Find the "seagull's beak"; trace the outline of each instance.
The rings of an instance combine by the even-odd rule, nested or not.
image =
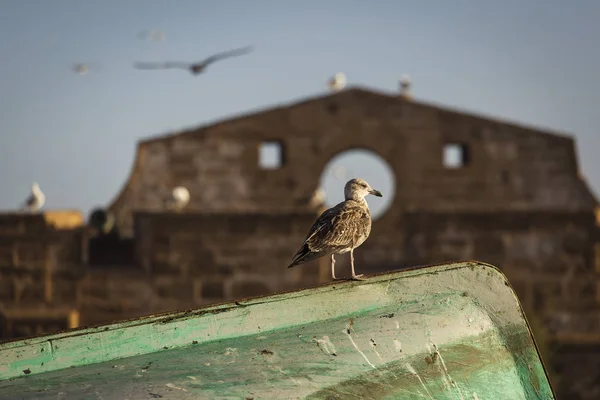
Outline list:
[[[381,191],[380,193],[378,190],[371,189],[370,191],[369,189],[369,193],[377,197],[382,197]]]

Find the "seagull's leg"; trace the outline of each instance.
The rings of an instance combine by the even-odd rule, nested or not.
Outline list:
[[[331,268],[332,280],[336,280],[337,279],[335,275],[335,259],[334,254],[331,254]]]
[[[363,274],[358,275],[357,276],[355,272],[354,261],[354,257],[353,252],[354,248],[351,248],[350,253],[351,269],[352,275],[352,279],[355,280],[364,280],[364,278],[362,278]]]

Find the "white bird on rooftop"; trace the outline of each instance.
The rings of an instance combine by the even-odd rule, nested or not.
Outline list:
[[[179,211],[186,207],[190,200],[190,194],[187,188],[182,186],[178,186],[172,190],[170,197],[167,199],[166,204],[167,208],[177,211]]]
[[[400,89],[400,93],[402,96],[409,97],[411,96],[411,90],[410,92],[412,82],[411,77],[407,74],[403,74],[400,79],[400,84],[399,82]]]
[[[328,82],[328,86],[331,91],[338,91],[342,90],[345,86],[347,82],[347,80],[345,74],[341,72],[339,72],[334,75]]]
[[[294,256],[288,268],[325,256],[331,255],[331,269],[332,279],[336,280],[335,273],[335,254],[342,254],[350,252],[350,256],[352,279],[361,280],[362,275],[357,275],[355,271],[353,251],[367,239],[371,230],[371,215],[365,198],[369,193],[382,198],[382,193],[372,188],[365,180],[355,177],[347,182],[344,189],[345,200],[335,206],[324,211],[317,219],[311,228],[302,246]]]
[[[26,199],[24,204],[22,208],[25,211],[33,212],[37,211],[42,208],[45,203],[46,198],[44,194],[41,190],[37,182],[33,182],[31,189],[31,195]]]

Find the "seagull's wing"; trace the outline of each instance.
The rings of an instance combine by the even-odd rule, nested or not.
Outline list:
[[[356,238],[360,236],[366,228],[366,224],[370,218],[368,210],[359,205],[348,202],[342,202],[334,207],[324,211],[317,219],[311,228],[304,242],[292,259],[292,263],[287,267],[289,268],[325,255],[335,253],[340,250],[347,249],[352,246]]]
[[[174,68],[189,69],[191,65],[190,63],[182,62],[166,62],[162,65],[164,65],[164,68]]]
[[[335,207],[328,213],[320,217],[316,223],[313,231],[307,238],[305,242],[308,246],[311,252],[323,252],[338,248],[346,248],[352,246],[355,239],[359,234],[369,216],[367,210],[362,207],[348,202],[344,202]]]
[[[339,204],[336,206],[328,209],[323,212],[317,219],[311,227],[308,234],[305,239],[304,244],[308,244],[315,236],[319,235],[320,232],[327,229],[333,220],[335,216],[336,212],[339,207]]]
[[[330,222],[336,209],[339,205],[338,206],[325,210],[316,220],[311,227],[308,234],[299,249],[292,258],[292,263],[287,267],[289,268],[310,260],[312,256],[318,253],[318,251],[313,251],[309,245],[309,242],[324,229],[326,229]]]
[[[222,59],[241,55],[246,54],[252,51],[252,46],[248,46],[236,49],[215,54],[198,63],[197,64],[205,67],[217,61]]]
[[[172,68],[189,69],[190,65],[189,63],[177,62],[165,62],[161,63],[141,62],[134,62],[134,68],[141,69],[168,69]]]

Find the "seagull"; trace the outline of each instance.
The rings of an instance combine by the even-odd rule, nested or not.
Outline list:
[[[172,209],[176,211],[181,211],[189,202],[190,198],[190,194],[188,190],[184,186],[180,186],[173,189],[170,197],[166,200],[165,204],[167,208]]]
[[[134,67],[140,69],[164,69],[173,68],[188,69],[193,75],[202,74],[209,65],[221,59],[232,57],[249,53],[252,49],[251,45],[246,47],[219,53],[213,55],[200,62],[189,64],[191,63],[175,62],[156,63],[138,62],[134,63]]]
[[[80,75],[84,75],[88,73],[89,69],[88,65],[87,65],[83,63],[77,63],[73,65],[73,71]]]
[[[412,81],[410,75],[406,74],[403,74],[400,79],[399,86],[401,95],[406,97],[409,98],[411,97],[411,93],[410,90]]]
[[[330,90],[335,92],[341,90],[345,87],[346,83],[346,77],[344,73],[340,72],[334,75],[328,82],[328,86]]]
[[[40,189],[38,183],[34,182],[32,185],[31,192],[30,196],[26,200],[22,208],[25,212],[26,211],[34,212],[42,208],[45,203],[45,197],[44,193]]]
[[[78,62],[72,64],[71,68],[73,72],[79,75],[85,75],[94,70],[98,70],[101,68],[99,63],[89,62]]]
[[[353,178],[346,183],[344,189],[345,200],[335,206],[324,211],[317,219],[311,228],[302,246],[294,256],[288,268],[331,254],[331,269],[332,279],[336,281],[335,270],[335,255],[350,252],[352,280],[363,280],[361,275],[355,274],[354,257],[353,251],[366,241],[371,231],[371,216],[365,197],[370,194],[382,198],[382,193],[374,189],[364,180],[359,178]]]

